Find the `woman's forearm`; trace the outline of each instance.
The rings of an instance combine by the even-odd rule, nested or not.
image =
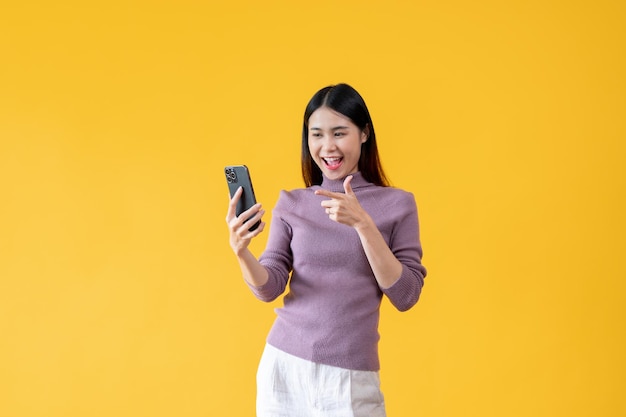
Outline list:
[[[356,227],[357,232],[360,238],[363,248],[372,270],[378,283],[381,288],[389,288],[399,279],[402,273],[402,265],[391,251],[380,232],[372,220],[368,219],[365,223]]]
[[[249,249],[245,248],[240,253],[236,255],[242,272],[243,277],[251,286],[259,287],[268,282],[268,273],[265,268],[252,253]]]

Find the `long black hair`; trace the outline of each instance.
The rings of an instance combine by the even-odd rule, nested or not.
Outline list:
[[[313,112],[322,107],[326,107],[341,114],[349,119],[362,131],[368,131],[368,138],[361,146],[361,153],[358,165],[358,169],[367,181],[380,186],[389,186],[389,182],[382,168],[377,148],[375,131],[369,111],[363,98],[353,87],[343,83],[325,87],[320,90],[311,98],[305,109],[302,136],[301,161],[302,176],[306,186],[318,185],[322,184],[323,176],[321,171],[314,161],[310,153],[308,145],[308,127],[309,119]]]

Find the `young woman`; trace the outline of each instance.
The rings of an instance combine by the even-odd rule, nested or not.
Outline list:
[[[241,189],[231,198],[226,219],[230,233],[230,244],[239,262],[244,279],[256,297],[264,301],[274,300],[289,288],[269,335],[257,374],[257,416],[313,416],[385,416],[385,408],[379,380],[378,333],[379,311],[384,294],[400,312],[411,308],[419,298],[426,272],[423,266],[416,204],[412,194],[389,186],[379,160],[373,123],[366,105],[359,93],[347,84],[340,84],[321,89],[312,97],[305,110],[302,137],[302,172],[306,188],[281,192],[273,213],[267,245],[259,260],[247,249],[251,240],[264,230],[265,222],[252,232],[248,228],[261,219],[264,213],[259,203],[237,217],[234,213]]]

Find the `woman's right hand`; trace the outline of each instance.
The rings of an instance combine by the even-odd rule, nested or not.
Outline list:
[[[230,200],[226,220],[228,225],[230,236],[230,246],[238,257],[248,246],[253,238],[263,231],[266,222],[261,222],[257,228],[253,231],[248,230],[251,226],[260,221],[265,212],[262,208],[260,203],[256,204],[236,217],[236,206],[241,197],[243,190],[241,186]]]

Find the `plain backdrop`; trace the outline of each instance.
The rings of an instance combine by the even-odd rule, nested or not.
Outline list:
[[[267,305],[255,299],[243,283],[229,245],[225,220],[228,194],[222,168],[228,164],[248,164],[268,221],[280,190],[301,187],[299,159],[302,116],[306,102],[320,87],[346,81],[362,93],[371,110],[384,166],[394,185],[412,192],[418,203],[427,279],[420,303],[402,314],[383,301],[380,329],[381,377],[390,417],[625,416],[625,240],[625,9],[623,1],[460,1],[164,1],[25,1],[0,5],[0,415],[8,417],[185,416],[254,416],[255,370],[279,300]],[[252,245],[259,255],[267,237],[266,231]]]

